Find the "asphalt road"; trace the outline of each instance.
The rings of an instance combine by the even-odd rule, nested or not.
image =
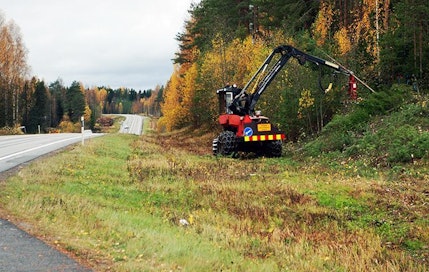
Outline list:
[[[0,272],[53,271],[62,271],[66,272],[77,271],[91,271],[91,269],[84,267],[74,260],[46,244],[40,240],[28,234],[6,220],[0,219]],[[65,147],[69,145],[82,142],[82,134],[49,134],[6,136],[0,136],[0,173],[32,160],[40,156]],[[84,142],[91,138],[103,135],[101,134],[94,134],[87,131],[83,134],[84,138]]]
[[[81,265],[72,259],[60,252],[49,246],[40,240],[28,234],[9,222],[4,220],[0,220],[0,271],[9,272],[39,272],[52,271],[75,272],[81,272],[92,271],[92,270]]]
[[[126,114],[120,116],[123,116],[126,118],[122,123],[119,132],[122,133],[127,133],[131,134],[140,135],[142,134],[142,130],[144,118],[143,116],[127,114]]]
[[[44,242],[30,235],[15,225],[6,220],[0,219],[0,272],[17,272],[36,271],[34,272],[54,271],[73,272],[92,271],[92,270],[80,264],[66,255],[44,243]],[[92,134],[89,130],[82,134],[50,134],[30,135],[8,136],[0,136],[0,173],[4,172],[43,155],[76,143],[84,142],[93,137],[101,136],[103,134]],[[143,121],[144,117],[135,115],[124,115],[126,119],[121,123],[120,133],[126,133],[140,135],[142,134]]]
[[[82,134],[78,133],[60,133],[58,134],[46,134],[24,135],[0,136],[0,172],[2,172],[34,159],[40,156],[65,147],[71,144],[82,142]],[[89,131],[85,131],[84,135],[84,141],[94,137],[100,136],[103,134],[94,134]]]

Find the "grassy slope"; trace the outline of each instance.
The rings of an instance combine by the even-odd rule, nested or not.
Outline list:
[[[164,271],[175,270],[198,271],[424,271],[428,269],[429,247],[429,195],[427,183],[429,179],[429,167],[426,156],[409,164],[398,163],[394,165],[386,157],[372,161],[370,152],[357,157],[352,146],[369,142],[369,133],[361,132],[357,140],[340,152],[336,150],[324,151],[316,157],[285,157],[278,159],[243,159],[215,158],[210,155],[210,136],[189,137],[193,133],[183,131],[168,135],[147,135],[142,137],[114,134],[91,140],[85,147],[77,146],[57,156],[37,161],[0,185],[0,206],[11,218],[57,247],[76,255],[99,271]],[[377,122],[377,132],[383,129],[381,118],[391,118],[378,115],[361,127],[371,127],[371,122]],[[186,227],[181,226],[180,219],[185,219],[191,224]],[[314,151],[317,141],[305,147]],[[325,143],[330,134],[324,134]]]
[[[23,170],[3,184],[0,192],[1,206],[19,222],[24,222],[35,232],[57,246],[79,256],[100,271],[172,270],[203,271],[211,270],[256,271],[292,270],[297,271],[321,270],[354,271],[407,270],[424,271],[427,263],[428,221],[427,193],[421,187],[424,181],[411,179],[405,184],[389,181],[381,176],[374,178],[361,178],[333,169],[298,164],[287,158],[273,159],[238,160],[200,155],[172,147],[172,142],[180,141],[183,147],[189,144],[195,147],[203,143],[187,143],[185,135],[177,134],[169,137],[147,136],[140,138],[124,135],[111,135],[93,140],[84,147],[78,146],[57,156],[38,161]],[[179,219],[186,219],[191,225],[182,228]]]
[[[304,153],[315,157],[345,159],[377,168],[403,168],[401,164],[416,163],[422,159],[429,159],[429,97],[414,94],[408,86],[394,85],[390,90],[372,95],[360,103],[355,105],[348,114],[338,115],[324,128],[323,134],[305,146]]]

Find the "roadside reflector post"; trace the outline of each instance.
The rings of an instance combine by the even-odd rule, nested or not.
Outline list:
[[[84,145],[84,116],[81,116],[81,127],[82,141],[82,145]]]

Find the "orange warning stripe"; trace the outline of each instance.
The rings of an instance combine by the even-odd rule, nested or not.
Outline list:
[[[244,139],[245,142],[256,141],[268,141],[277,140],[281,140],[285,139],[285,135],[283,134],[275,134],[273,135],[259,135],[249,136],[245,136]]]

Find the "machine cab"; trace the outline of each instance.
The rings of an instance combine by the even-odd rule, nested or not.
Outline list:
[[[242,93],[242,89],[236,87],[235,83],[234,85],[230,86],[229,85],[221,89],[217,90],[219,101],[219,114],[233,114],[243,116],[249,113],[249,106],[250,102],[249,97],[246,93]]]
[[[230,108],[231,104],[233,103],[234,97],[237,94],[242,90],[238,88],[234,85],[229,87],[229,85],[225,87],[216,91],[218,95],[219,103],[219,113],[222,114],[233,114],[233,112]]]

